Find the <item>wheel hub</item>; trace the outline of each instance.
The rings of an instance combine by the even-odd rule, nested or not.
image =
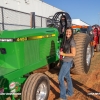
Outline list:
[[[91,59],[91,48],[90,43],[87,48],[86,59],[87,66],[89,66]]]
[[[47,93],[47,86],[45,82],[42,82],[39,86],[36,93],[36,100],[45,100]]]

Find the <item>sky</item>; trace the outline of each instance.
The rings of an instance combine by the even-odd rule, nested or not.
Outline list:
[[[91,25],[98,24],[100,25],[100,0],[42,0],[42,1],[47,3],[60,9],[70,14],[71,18],[74,19],[80,19],[85,22]]]

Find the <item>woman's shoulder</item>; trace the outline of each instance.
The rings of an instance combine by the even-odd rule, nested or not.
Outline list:
[[[75,41],[73,37],[71,40],[72,44],[74,42],[75,44]]]
[[[74,38],[72,38],[70,44],[71,42],[71,46],[76,46],[76,44]]]

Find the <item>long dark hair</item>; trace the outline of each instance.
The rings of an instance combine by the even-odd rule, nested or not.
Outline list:
[[[66,28],[66,30],[70,29],[72,33],[72,34],[69,39],[68,37],[67,39],[66,34],[64,34],[63,41],[62,40],[62,45],[63,51],[64,53],[69,52],[70,48],[70,44],[72,39],[73,39],[73,29],[71,27],[67,27],[69,28]]]

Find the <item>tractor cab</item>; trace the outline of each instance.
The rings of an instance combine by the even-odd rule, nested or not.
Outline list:
[[[57,12],[57,13],[56,12],[54,16],[52,16],[52,18],[48,18],[48,20],[47,20],[47,25],[48,27],[54,27],[58,29],[59,32],[59,37],[58,38],[63,38],[64,33],[65,34],[65,30],[67,27],[71,27],[71,18],[70,15],[67,13],[66,12]],[[51,17],[51,16],[50,17]]]

